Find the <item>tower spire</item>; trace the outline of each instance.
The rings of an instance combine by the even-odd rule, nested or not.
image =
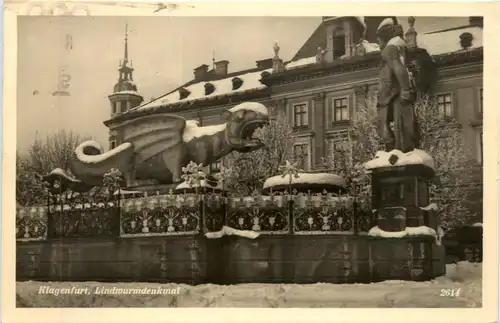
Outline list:
[[[128,62],[128,23],[126,23],[125,30],[125,36],[124,59],[123,64],[125,67]]]

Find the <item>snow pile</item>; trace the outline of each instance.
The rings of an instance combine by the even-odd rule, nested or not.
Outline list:
[[[339,186],[345,188],[346,184],[345,179],[340,176],[335,174],[325,173],[298,173],[299,178],[292,177],[292,184],[322,184]],[[263,187],[264,189],[273,187],[278,186],[285,186],[290,184],[290,180],[289,176],[282,177],[281,175],[268,178],[264,183]]]
[[[438,207],[436,203],[432,203],[427,206],[425,207],[420,207],[420,209],[427,211],[433,210],[436,211],[438,210]]]
[[[423,165],[435,170],[435,167],[433,158],[423,150],[415,149],[409,152],[404,153],[399,150],[393,150],[389,152],[383,151],[378,151],[375,156],[373,160],[366,162],[365,168],[369,170],[384,167],[388,167],[408,165]],[[398,156],[398,160],[392,165],[389,160],[392,155]]]
[[[170,283],[165,284],[153,283],[111,283],[89,282],[39,282],[29,281],[16,283],[16,303],[17,307],[129,307],[234,307],[257,308],[372,308],[453,308],[482,307],[482,264],[460,262],[456,264],[446,266],[446,275],[427,282],[399,281],[389,281],[367,284],[331,284],[327,283],[305,284],[251,284],[223,285],[205,284],[194,286]],[[111,294],[103,296],[94,294],[93,291],[97,288],[146,288],[154,289],[161,288],[174,290],[180,287],[179,295],[168,294],[128,295]],[[53,288],[88,288],[90,295],[73,294],[60,297],[39,293],[41,286],[49,286]],[[440,290],[460,290],[457,296],[451,297],[440,296]]]
[[[200,127],[198,121],[194,120],[187,120],[186,123],[183,134],[183,142],[189,142],[195,138],[199,138],[203,136],[211,136],[226,129],[226,123],[218,125],[204,126]]]
[[[55,175],[63,177],[69,181],[73,182],[74,183],[81,183],[81,181],[68,175],[65,171],[60,168],[56,168],[50,172],[49,175]]]
[[[380,51],[380,47],[379,44],[375,43],[371,43],[366,40],[364,40],[363,39],[362,44],[365,49],[367,53],[373,52]]]
[[[176,187],[175,189],[178,190],[189,189],[197,187],[213,188],[222,189],[220,182],[219,184],[218,182],[217,186],[213,186],[207,183],[206,180],[202,180],[201,179],[200,184],[194,184],[190,185],[185,182],[183,182]]]
[[[83,162],[92,164],[93,163],[99,163],[105,160],[126,150],[133,148],[132,144],[127,142],[120,145],[115,148],[102,154],[103,148],[98,142],[90,140],[91,141],[86,141],[81,144],[75,148],[75,153],[78,159]],[[84,153],[85,149],[90,147],[94,148],[101,153],[97,155],[88,155]]]
[[[272,69],[263,70],[244,74],[238,76],[243,82],[239,89],[233,90],[233,85],[232,81],[234,77],[230,77],[223,79],[210,82],[201,82],[190,85],[185,88],[190,94],[185,99],[180,99],[179,90],[158,98],[146,104],[130,110],[128,111],[140,111],[152,109],[162,105],[172,104],[182,102],[188,102],[198,100],[202,100],[229,95],[238,94],[250,91],[254,91],[266,88],[266,86],[260,82],[262,73],[272,71]],[[215,89],[211,94],[205,95],[205,86],[207,83],[211,83]]]
[[[417,42],[419,47],[426,49],[430,55],[438,55],[460,51],[463,49],[460,43],[460,35],[464,33],[469,33],[473,36],[472,45],[468,50],[483,47],[483,28],[477,27],[464,27],[466,28],[423,34],[418,36]]]
[[[437,234],[435,230],[426,226],[412,227],[408,227],[403,231],[388,232],[381,229],[377,226],[376,226],[369,230],[368,235],[373,236],[387,238],[400,238],[408,236],[430,235],[431,236],[437,237]]]
[[[228,236],[234,235],[236,236],[245,237],[250,239],[254,239],[258,237],[260,235],[258,232],[246,230],[240,230],[232,228],[227,226],[223,226],[223,227],[220,231],[212,232],[205,233],[205,236],[210,239],[215,239],[220,238],[227,235]]]

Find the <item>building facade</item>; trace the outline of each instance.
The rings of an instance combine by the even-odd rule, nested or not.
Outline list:
[[[166,94],[144,104],[135,86],[121,85],[132,81],[131,71],[127,65],[128,59],[125,55],[119,82],[110,98],[112,105],[112,118],[104,123],[110,128],[110,147],[120,144],[121,136],[113,131],[114,126],[132,118],[151,113],[170,112],[182,115],[188,119],[197,119],[200,125],[212,125],[222,123],[221,111],[244,101],[254,101],[262,103],[280,113],[294,129],[293,155],[305,156],[304,168],[310,171],[321,168],[323,158],[328,154],[329,146],[349,141],[349,129],[356,116],[358,104],[376,90],[380,63],[380,52],[376,43],[376,30],[381,21],[387,17],[323,17],[322,22],[291,60],[285,63],[279,56],[279,46],[275,44],[274,57],[256,62],[256,66],[246,70],[228,73],[229,61],[215,62],[211,70],[207,64],[194,69],[193,80]],[[468,25],[422,34],[418,34],[418,21],[409,16],[408,22],[409,28],[404,32],[408,47],[424,48],[432,58],[437,69],[437,78],[432,90],[443,118],[455,118],[460,125],[466,145],[475,152],[477,186],[481,187],[482,175],[483,48],[482,39],[482,18],[470,17]],[[210,171],[217,171],[222,161],[210,166]],[[116,102],[121,102],[122,109],[116,108]]]

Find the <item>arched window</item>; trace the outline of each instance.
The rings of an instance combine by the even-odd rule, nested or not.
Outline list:
[[[334,58],[339,58],[344,55],[346,54],[345,41],[345,32],[343,28],[339,27],[334,31],[333,36],[333,54]]]

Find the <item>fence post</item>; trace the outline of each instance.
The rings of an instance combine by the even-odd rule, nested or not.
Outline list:
[[[353,204],[352,212],[353,226],[353,233],[354,235],[358,235],[359,230],[358,225],[358,219],[357,208],[357,204],[356,199],[354,199]]]
[[[288,229],[289,229],[288,232],[289,235],[293,235],[294,231],[294,202],[291,194],[290,196],[286,196],[290,199],[287,201],[288,213],[288,224],[289,222]]]
[[[200,236],[204,236],[205,230],[205,226],[204,207],[204,194],[201,195],[197,194],[198,198],[198,202],[199,218],[199,234]]]

